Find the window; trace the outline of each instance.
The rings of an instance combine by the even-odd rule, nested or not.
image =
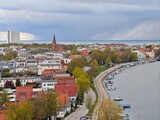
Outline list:
[[[37,96],[37,94],[32,94],[32,98],[38,97]]]
[[[27,96],[23,93],[24,94],[20,94],[19,97],[20,98],[22,99],[26,97]]]

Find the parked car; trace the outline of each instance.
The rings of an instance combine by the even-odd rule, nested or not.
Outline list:
[[[89,117],[85,116],[84,116],[79,119],[81,120],[90,120]]]

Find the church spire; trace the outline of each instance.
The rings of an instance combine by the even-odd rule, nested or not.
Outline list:
[[[55,34],[54,34],[52,42],[52,50],[54,51],[57,45],[56,41]]]

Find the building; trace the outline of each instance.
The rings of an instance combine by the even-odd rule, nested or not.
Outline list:
[[[8,43],[16,43],[23,42],[23,40],[27,40],[25,41],[30,40],[34,40],[35,39],[35,35],[28,33],[23,32],[11,31],[7,31],[5,32],[0,32],[0,40],[1,40]]]
[[[55,89],[55,84],[57,84],[57,81],[55,80],[51,77],[43,77],[41,82],[42,90],[45,90],[43,91],[51,89]]]
[[[38,75],[42,75],[42,72],[45,70],[50,69],[54,70],[55,69],[61,69],[61,63],[59,62],[50,62],[44,61],[46,62],[39,63],[38,66]]]
[[[52,47],[52,51],[56,51],[55,50],[57,46],[55,35],[53,36]]]
[[[20,40],[20,33],[15,31],[8,31],[8,35],[7,36],[8,38],[7,43],[18,43]]]
[[[78,95],[78,88],[77,84],[64,84],[66,85],[60,84],[56,84],[55,87],[55,91],[59,93],[67,93],[69,97],[69,100],[73,102],[77,100],[76,99]]]

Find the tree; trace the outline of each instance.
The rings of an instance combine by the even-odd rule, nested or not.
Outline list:
[[[84,67],[86,63],[86,59],[82,58],[76,58],[72,60],[71,60],[70,64],[68,68],[68,72],[73,73],[74,69],[75,69],[75,67],[83,68]]]
[[[88,109],[88,113],[92,113],[92,104],[93,106],[92,96],[90,95],[88,96],[86,96],[85,103],[86,108]]]
[[[5,103],[9,101],[8,95],[7,91],[3,90],[1,91],[0,92],[0,106],[1,106]]]
[[[106,66],[109,66],[112,61],[110,56],[108,56],[106,60]]]
[[[16,79],[16,86],[21,86],[21,82],[20,79]]]
[[[15,88],[14,83],[11,81],[6,81],[5,85],[4,83],[4,88]]]
[[[158,49],[155,53],[156,58],[158,56],[160,56],[160,49]]]
[[[88,78],[89,76],[84,75],[86,74],[80,74],[82,75],[78,77],[77,80],[78,87],[80,94],[83,94],[88,91],[88,90],[90,86],[90,82]]]
[[[93,50],[91,53],[91,55],[92,59],[96,59],[99,64],[102,65],[105,63],[105,56],[104,52],[103,52],[100,50]]]
[[[96,59],[95,59],[89,64],[93,67],[97,67],[99,65]]]
[[[50,90],[49,90],[45,92],[44,92],[39,96],[34,99],[32,103],[33,103],[33,109],[35,114],[34,117],[36,120],[42,117],[48,118],[46,117],[56,116],[57,114],[57,112],[60,108],[60,104],[58,100],[57,99],[57,94],[54,92]]]
[[[87,72],[90,77],[90,78],[96,77],[96,68],[95,67],[91,67]],[[93,79],[91,79],[91,80],[92,80]]]
[[[17,53],[12,51],[10,51],[10,52],[3,56],[3,60],[7,61],[13,59],[11,58],[16,58],[17,57]]]
[[[118,106],[118,104],[116,102],[109,99],[104,99],[101,104],[100,109],[99,107],[98,120],[121,120],[122,119],[121,115],[122,111],[122,108]]]
[[[136,53],[131,53],[131,61],[135,61],[139,58],[138,57]]]
[[[6,114],[6,120],[32,120],[33,118],[33,114],[32,103],[27,101],[23,101],[23,102],[14,103],[10,103],[7,109]]]

